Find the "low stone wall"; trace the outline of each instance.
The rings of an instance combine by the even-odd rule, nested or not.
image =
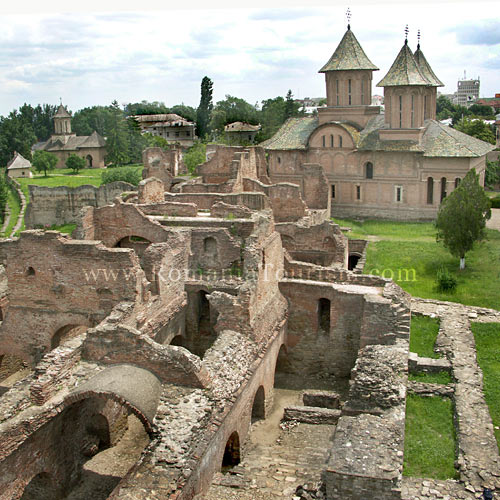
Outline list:
[[[119,181],[97,187],[85,185],[74,188],[64,186],[52,187],[29,185],[29,195],[30,201],[26,209],[25,222],[25,228],[30,229],[39,227],[77,223],[82,208],[86,206],[99,207],[112,203],[114,199],[123,192],[134,190],[134,186],[125,182]]]

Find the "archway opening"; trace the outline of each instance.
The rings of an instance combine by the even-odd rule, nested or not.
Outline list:
[[[93,166],[93,159],[91,155],[90,154],[86,156],[86,160],[87,168],[92,168]]]
[[[265,419],[265,392],[263,386],[260,386],[257,391],[254,398],[252,409],[251,418],[251,422],[254,423],[259,420]]]
[[[277,358],[275,369],[276,374],[277,373],[288,373],[289,371],[289,367],[290,365],[286,345],[282,344],[279,351]]]
[[[45,472],[41,472],[32,478],[24,490],[21,500],[58,500],[63,498],[62,492],[58,485],[51,475]]]
[[[221,469],[223,472],[239,464],[240,462],[240,444],[238,432],[234,431],[231,435],[227,441],[223,456]]]
[[[447,195],[446,186],[447,188],[447,180],[444,176],[442,179],[441,177],[441,190],[440,201],[442,202]]]
[[[185,347],[185,341],[182,335],[178,335],[174,337],[170,343],[170,345],[174,346],[178,346]]]
[[[427,204],[433,204],[433,195],[434,185],[434,181],[432,177],[429,177],[427,180]]]
[[[360,256],[356,254],[350,254],[348,258],[348,270],[354,270],[356,267],[360,259]]]
[[[86,331],[88,327],[84,325],[67,325],[58,329],[51,339],[51,350],[56,348],[65,342],[73,338]]]
[[[330,320],[331,300],[324,298],[320,298],[318,302],[318,329],[324,333],[330,333]]]
[[[140,258],[141,258],[145,251],[152,242],[145,238],[135,235],[130,235],[132,236],[127,236],[118,241],[115,245],[115,248],[130,248],[134,250]]]
[[[217,267],[218,262],[218,258],[217,241],[214,237],[206,237],[203,242],[203,252],[204,250],[203,259],[203,265],[210,267]]]
[[[199,331],[200,335],[211,335],[210,312],[210,304],[207,297],[207,292],[201,290],[198,296],[199,300],[198,319]]]

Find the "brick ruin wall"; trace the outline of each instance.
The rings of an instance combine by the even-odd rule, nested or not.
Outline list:
[[[25,225],[27,229],[56,226],[72,223],[77,223],[82,208],[86,206],[99,207],[112,203],[114,199],[122,193],[136,189],[132,184],[119,181],[97,187],[86,185],[73,188],[62,186],[52,188],[43,186],[29,185],[29,195],[30,201],[27,207],[25,217]]]

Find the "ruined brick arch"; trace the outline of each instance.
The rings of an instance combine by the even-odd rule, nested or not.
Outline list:
[[[30,480],[25,488],[20,500],[59,500],[63,498],[63,493],[57,482],[50,473],[43,471],[34,475]]]
[[[65,410],[74,404],[87,399],[96,398],[107,400],[112,400],[118,403],[130,412],[134,414],[142,423],[147,433],[152,437],[153,429],[152,418],[151,420],[137,407],[123,397],[111,391],[96,391],[90,390],[76,393],[69,396],[65,399],[62,407],[61,412]]]
[[[276,359],[275,368],[274,373],[281,372],[288,372],[290,368],[290,365],[288,357],[288,350],[286,344],[282,343],[278,352]]]
[[[221,469],[230,468],[239,464],[241,459],[240,445],[240,441],[238,432],[234,431],[229,437],[226,444],[222,458]]]
[[[261,384],[254,395],[251,416],[251,421],[253,423],[259,420],[265,419],[266,415],[265,408],[265,389]]]
[[[51,350],[56,348],[66,341],[82,333],[88,329],[90,325],[80,324],[66,324],[65,326],[59,327],[51,337],[51,343],[50,348]]]

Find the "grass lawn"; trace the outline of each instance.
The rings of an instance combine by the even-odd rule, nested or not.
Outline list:
[[[412,381],[420,382],[425,383],[444,384],[448,384],[452,382],[451,376],[448,372],[444,372],[432,373],[410,373],[407,378]]]
[[[20,211],[21,207],[17,197],[13,193],[12,189],[9,187],[8,191],[8,195],[7,202],[10,208],[10,218],[9,223],[3,236],[7,237],[10,236],[13,229],[16,224]]]
[[[49,230],[53,230],[61,232],[61,233],[70,234],[76,229],[76,224],[66,224],[58,226],[54,225],[47,229]]]
[[[367,221],[363,223],[347,220],[334,220],[342,226],[349,226],[353,230],[347,235],[351,238],[363,238],[371,240],[367,252],[367,258],[364,274],[375,274],[394,279],[404,290],[417,297],[451,301],[471,305],[500,309],[500,231],[487,230],[487,240],[476,244],[475,248],[466,255],[466,270],[459,271],[459,259],[454,257],[439,243],[435,242],[435,230],[432,223],[410,223],[383,221]],[[458,278],[458,286],[454,293],[441,292],[437,290],[435,278],[438,270],[442,265]]]
[[[458,474],[454,467],[455,455],[455,444],[456,438],[453,420],[453,409],[451,400],[437,397],[422,397],[408,394],[406,404],[405,439],[404,464],[403,472],[405,476],[443,479],[457,478]]]
[[[49,173],[47,177],[44,177],[43,174],[37,174],[32,178],[19,178],[15,179],[20,183],[22,190],[28,200],[29,194],[27,185],[32,184],[50,187],[62,186],[77,187],[83,185],[88,185],[101,186],[101,175],[104,170],[95,168],[95,169],[81,169],[78,174],[74,174],[72,170],[68,169],[57,169]]]
[[[441,357],[434,351],[434,347],[439,330],[439,320],[436,318],[431,318],[426,316],[412,315],[411,319],[410,334],[410,351],[416,353],[421,357],[436,358],[434,359]]]
[[[483,373],[483,390],[493,423],[496,440],[500,451],[500,347],[500,323],[472,323],[471,327],[474,334],[478,361],[480,367]]]

